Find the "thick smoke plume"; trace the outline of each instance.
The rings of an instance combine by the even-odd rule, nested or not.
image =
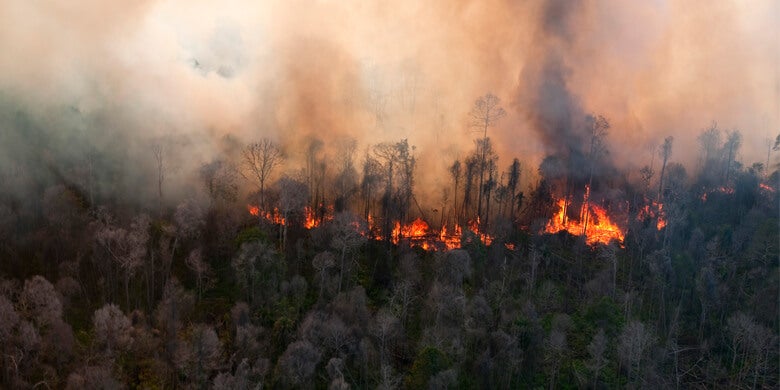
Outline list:
[[[780,128],[778,66],[780,5],[774,1],[652,1],[630,4],[620,1],[425,1],[379,2],[353,1],[210,1],[150,0],[138,2],[62,1],[33,2],[12,0],[0,3],[0,173],[16,194],[40,194],[47,181],[58,178],[107,193],[133,193],[141,203],[154,198],[154,165],[149,145],[166,144],[169,167],[166,192],[171,198],[192,192],[198,167],[234,143],[267,137],[282,143],[290,159],[284,169],[292,171],[306,164],[306,147],[314,137],[323,140],[327,156],[338,156],[340,139],[355,138],[362,152],[368,145],[407,138],[415,146],[420,167],[415,190],[424,193],[447,183],[446,166],[474,148],[467,115],[475,99],[489,91],[500,97],[510,114],[488,133],[506,164],[514,157],[521,158],[530,172],[546,154],[583,154],[582,118],[589,113],[603,115],[610,120],[610,156],[619,167],[637,168],[649,162],[665,135],[675,135],[676,150],[697,150],[696,135],[715,120],[725,129],[739,129],[744,136],[743,161],[763,161],[766,143]],[[93,163],[113,168],[89,184],[81,179]],[[696,152],[674,157],[694,167]]]

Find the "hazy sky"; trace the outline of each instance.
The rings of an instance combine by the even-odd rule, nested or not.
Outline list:
[[[190,158],[193,167],[209,159],[218,139],[229,132],[246,141],[268,136],[283,143],[293,159],[308,136],[330,139],[354,137],[363,145],[408,137],[420,156],[423,180],[447,182],[444,167],[472,148],[475,134],[468,129],[467,113],[476,98],[490,91],[501,98],[508,114],[490,134],[504,160],[514,157],[536,162],[557,143],[534,119],[540,107],[557,104],[540,98],[553,61],[559,90],[583,113],[604,114],[611,122],[610,149],[613,159],[628,168],[650,163],[653,148],[667,135],[675,136],[673,160],[696,163],[698,133],[715,121],[724,130],[739,129],[744,137],[741,159],[748,164],[765,159],[767,139],[780,133],[780,2],[775,0],[671,1],[389,1],[348,0],[220,1],[183,0],[109,1],[101,0],[55,1],[4,0],[0,5],[0,93],[59,132],[57,113],[68,107],[84,119],[82,130],[99,134],[109,125],[141,143],[163,135],[199,139]]]

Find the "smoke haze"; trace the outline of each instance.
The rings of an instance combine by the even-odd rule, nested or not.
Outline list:
[[[106,192],[136,190],[140,197],[152,198],[153,165],[149,145],[162,142],[169,146],[169,188],[188,194],[197,168],[226,146],[226,134],[244,143],[267,137],[280,142],[290,158],[285,171],[304,166],[306,145],[313,136],[324,140],[330,157],[338,153],[336,140],[355,138],[361,150],[372,144],[409,138],[419,160],[417,189],[424,193],[448,182],[446,166],[472,149],[476,134],[469,129],[467,115],[475,99],[489,91],[500,97],[508,115],[488,132],[502,157],[501,166],[518,156],[532,172],[543,156],[584,142],[575,124],[585,114],[603,115],[610,120],[609,150],[613,162],[630,170],[648,164],[665,136],[675,136],[674,159],[694,167],[698,158],[696,136],[714,121],[723,129],[739,129],[744,137],[741,159],[746,163],[763,162],[768,140],[780,130],[780,28],[780,4],[774,0],[738,1],[529,1],[425,1],[378,2],[353,0],[231,1],[218,2],[173,0],[121,2],[87,0],[76,2],[11,0],[0,3],[0,140],[0,176],[19,189],[38,190],[35,183],[19,179],[20,160],[42,161],[38,176],[61,175],[77,182],[77,168],[95,150],[106,159],[96,163],[116,165],[115,176],[103,177]]]

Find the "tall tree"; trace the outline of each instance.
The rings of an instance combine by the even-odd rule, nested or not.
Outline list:
[[[463,175],[462,170],[461,162],[457,159],[449,169],[449,171],[452,177],[454,186],[454,206],[455,224],[459,226],[459,218],[457,198],[459,184],[461,179]]]
[[[487,146],[487,131],[489,127],[493,126],[502,118],[506,115],[506,111],[500,106],[500,99],[494,95],[489,93],[476,100],[469,114],[471,127],[482,133],[483,144]],[[477,214],[481,219],[482,213],[482,201],[483,195],[484,175],[486,167],[486,147],[481,150],[480,169],[480,177],[478,191],[478,206]]]
[[[741,145],[742,139],[741,133],[737,130],[732,131],[727,133],[726,141],[724,145],[724,153],[726,157],[725,167],[724,174],[724,185],[729,185],[729,181],[731,176],[732,166],[735,156],[738,150]]]
[[[199,173],[212,204],[219,201],[232,202],[237,199],[238,185],[236,182],[237,177],[235,167],[230,163],[223,160],[217,159],[202,165]]]
[[[664,181],[664,177],[667,164],[669,157],[671,156],[672,150],[673,136],[669,136],[664,139],[664,143],[660,147],[659,153],[662,158],[662,165],[659,178],[659,183],[658,198],[659,204],[663,199]]]
[[[517,204],[516,198],[517,194],[517,189],[520,181],[521,169],[521,165],[518,159],[514,158],[512,163],[509,169],[509,176],[507,186],[510,192],[510,208],[509,212],[511,221],[515,221],[515,208]]]
[[[275,167],[282,163],[284,157],[279,146],[269,139],[265,138],[257,142],[248,145],[242,150],[243,170],[241,171],[245,178],[257,181],[259,187],[260,201],[260,207],[265,210],[265,183],[268,178]]]
[[[592,186],[593,178],[597,164],[602,156],[608,152],[605,143],[605,139],[610,125],[606,118],[602,116],[589,116],[586,118],[588,134],[590,138],[588,154],[588,189],[584,204],[584,209],[588,211],[590,200],[590,190]],[[586,212],[583,224],[583,230],[582,234],[586,236],[589,219],[590,212]]]

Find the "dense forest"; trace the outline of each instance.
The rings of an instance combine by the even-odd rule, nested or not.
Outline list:
[[[131,169],[116,161],[116,150],[58,148],[65,142],[44,136],[46,123],[35,122],[20,110],[3,113],[3,143],[36,146],[16,150],[3,172],[0,205],[0,382],[4,388],[202,388],[225,389],[293,388],[434,388],[777,388],[778,380],[779,215],[777,143],[768,145],[765,163],[739,161],[740,132],[722,130],[715,124],[699,133],[698,165],[686,167],[675,161],[674,138],[662,139],[648,164],[638,170],[618,168],[609,157],[609,119],[596,115],[583,117],[563,148],[550,152],[538,166],[523,168],[522,156],[498,159],[489,130],[504,114],[500,101],[490,93],[478,99],[469,115],[477,134],[472,150],[441,173],[441,188],[423,188],[416,180],[418,150],[406,140],[369,145],[341,141],[336,156],[324,152],[327,139],[309,139],[302,169],[285,167],[286,150],[267,137],[246,143],[223,137],[219,156],[197,168],[194,190],[181,196],[170,184],[172,149],[162,142],[147,145],[148,175],[128,184],[124,176]],[[155,196],[139,198],[133,186],[153,187]],[[430,204],[418,194],[441,193],[441,204]],[[67,145],[90,145],[86,140],[70,139]]]

